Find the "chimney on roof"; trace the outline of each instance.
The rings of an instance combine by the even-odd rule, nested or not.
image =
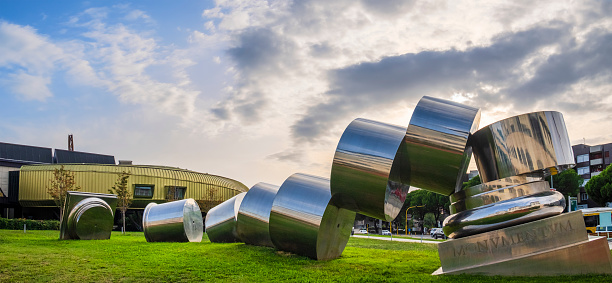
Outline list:
[[[70,134],[68,136],[68,151],[74,151],[74,147],[73,136],[74,135]]]

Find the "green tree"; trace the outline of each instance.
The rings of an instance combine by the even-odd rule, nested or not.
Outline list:
[[[462,189],[464,189],[481,184],[481,180],[479,175],[476,175],[476,176],[472,178],[466,182],[463,182]]]
[[[569,169],[557,174],[552,176],[553,181],[551,187],[553,187],[562,194],[567,197],[570,196],[577,196],[579,189],[582,184],[584,180],[581,176],[577,174],[575,170]],[[549,176],[545,179],[550,182],[551,176]]]
[[[78,185],[77,187],[74,177],[74,173],[69,170],[65,170],[64,165],[61,165],[60,169],[56,168],[54,169],[53,178],[50,179],[51,184],[47,188],[47,192],[51,197],[60,211],[60,223],[63,218],[63,209],[68,191],[77,191],[81,189]]]
[[[424,226],[430,229],[434,227],[437,223],[437,221],[435,218],[433,213],[426,213],[424,217],[423,222]]]
[[[586,184],[585,189],[590,198],[603,207],[607,202],[612,202],[612,164],[605,169],[598,175],[592,177]]]
[[[117,195],[117,207],[122,212],[122,217],[123,233],[125,233],[126,224],[125,217],[127,210],[133,201],[132,195],[128,187],[128,180],[131,174],[132,173],[124,171],[118,174],[118,178],[115,183],[115,185],[108,191],[112,194]]]

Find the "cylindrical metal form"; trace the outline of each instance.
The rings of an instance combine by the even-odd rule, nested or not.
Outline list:
[[[259,182],[248,190],[242,201],[237,216],[236,229],[238,237],[247,244],[263,246],[274,247],[270,237],[269,225],[270,215],[274,199],[279,189],[279,186]]]
[[[482,182],[487,182],[507,177],[530,173],[540,172],[545,175],[565,170],[574,166],[573,153],[562,114],[554,111],[544,111],[524,114],[498,121],[479,130],[472,136],[471,143],[474,149],[474,155]]]
[[[409,161],[410,185],[445,195],[461,190],[462,181],[471,157],[472,149],[468,144],[468,139],[473,132],[477,130],[480,120],[480,109],[445,100],[424,96],[417,105],[414,111],[405,136],[406,155]]]
[[[339,208],[332,204],[329,179],[297,173],[291,176],[282,184],[274,200],[270,217],[270,233],[271,239],[277,249],[295,253],[319,260],[326,260],[340,257],[349,239],[356,213],[347,209]]]
[[[565,200],[562,194],[558,192],[549,190],[531,195],[523,196],[467,210],[451,215],[445,219],[443,231],[449,238],[458,238],[512,226],[548,217],[561,214],[565,207]]]
[[[241,241],[236,230],[236,224],[238,212],[242,201],[246,194],[247,193],[241,193],[237,195],[211,209],[207,213],[205,222],[206,232],[210,241],[219,243],[226,242],[237,242]]]
[[[68,221],[68,230],[72,239],[80,239],[84,240],[99,239],[109,239],[112,230],[114,218],[112,208],[102,199],[95,197],[89,197],[78,202],[71,211],[67,219]]]
[[[526,196],[548,191],[551,190],[547,181],[538,181],[522,184],[509,186],[491,190],[478,194],[460,199],[450,204],[450,213],[453,214],[487,205],[494,203],[508,200],[519,197]]]
[[[71,239],[91,240],[110,239],[114,218],[114,213],[117,201],[116,195],[72,191],[68,191],[66,195],[64,206],[62,208],[62,218],[60,222],[60,239],[66,240]]]
[[[407,128],[364,119],[355,119],[345,130],[336,149],[331,171],[331,191],[334,197],[334,205],[376,218],[391,222],[397,216],[403,205],[410,186],[409,175],[401,172],[408,172],[407,160],[404,155],[403,140]]]
[[[201,242],[203,234],[203,224],[202,215],[198,205],[193,199],[185,199],[183,200],[175,201],[161,204],[151,203],[146,206],[143,216],[143,228],[145,237],[148,242]]]

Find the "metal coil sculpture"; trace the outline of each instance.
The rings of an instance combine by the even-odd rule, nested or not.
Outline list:
[[[263,183],[258,183],[250,188],[244,197],[239,208],[236,223],[236,230],[238,237],[247,244],[262,246],[274,247],[270,235],[269,225],[270,223],[270,215],[275,197],[279,189],[279,186]]]
[[[210,209],[206,216],[205,225],[206,232],[210,241],[219,243],[230,242],[242,242],[237,233],[236,226],[238,212],[242,201],[246,193],[243,192]]]
[[[150,203],[146,206],[143,215],[143,228],[145,237],[148,242],[201,242],[203,235],[203,224],[202,215],[198,205],[193,199],[185,199],[162,204]]]
[[[116,207],[117,199],[115,195],[69,191],[66,196],[66,200],[63,208],[63,217],[60,223],[60,239],[71,239],[92,240],[109,239],[112,231],[114,218],[114,212]]]

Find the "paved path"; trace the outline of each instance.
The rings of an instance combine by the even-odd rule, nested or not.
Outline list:
[[[352,237],[361,238],[367,238],[381,240],[402,242],[406,242],[421,243],[421,242],[421,240],[411,239],[400,237],[392,237],[394,238],[386,237],[368,236],[366,235],[352,235]],[[435,241],[426,239],[424,238],[422,241],[422,243],[435,244],[441,243],[439,241]]]
[[[380,240],[403,242],[422,243],[434,244],[438,244],[441,242],[437,241],[429,240],[424,238],[423,240],[410,239],[399,237],[392,237],[394,238],[386,237],[368,236],[364,235],[352,235],[352,237],[361,238],[366,238]],[[612,249],[612,239],[608,239],[608,244],[611,251]],[[596,236],[589,236],[589,238],[593,238]]]

